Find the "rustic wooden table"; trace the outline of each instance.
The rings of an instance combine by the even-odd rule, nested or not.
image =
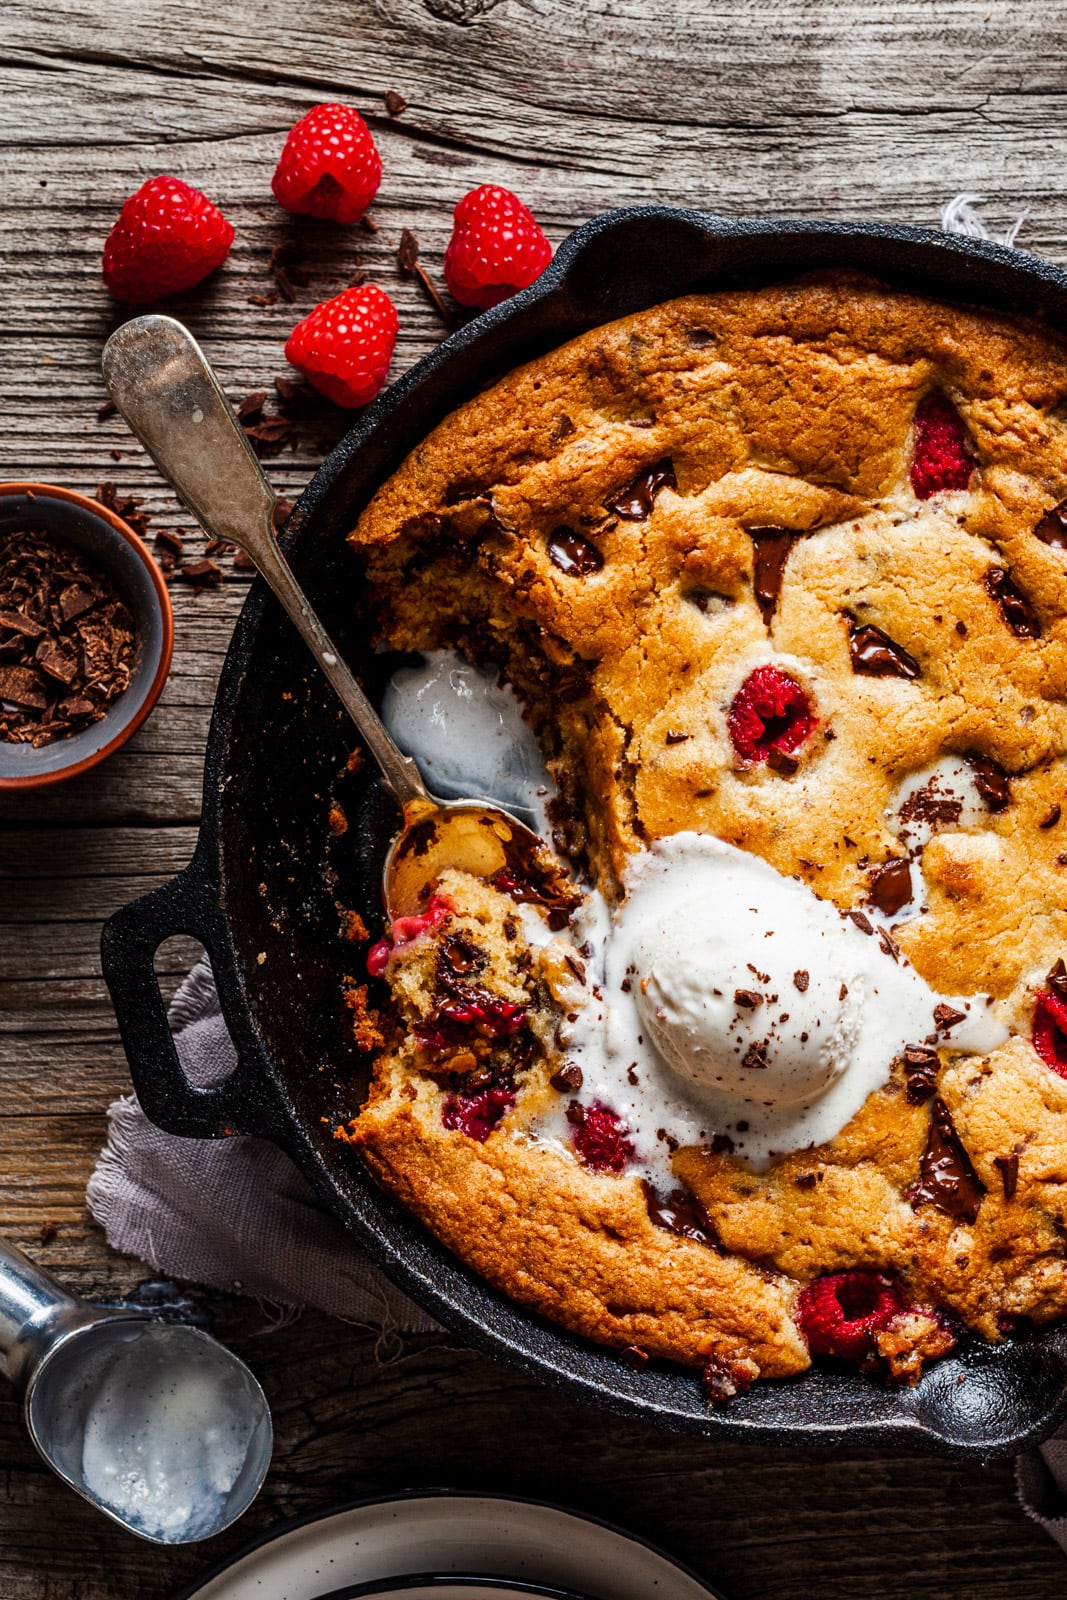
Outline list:
[[[168,170],[206,189],[237,226],[236,245],[222,275],[178,303],[236,395],[271,386],[293,321],[362,266],[397,299],[402,324],[394,371],[401,371],[442,336],[440,320],[394,257],[401,227],[413,228],[437,271],[454,201],[477,182],[501,181],[524,195],[554,239],[609,206],[661,199],[731,212],[936,221],[944,198],[965,189],[988,195],[990,216],[1002,226],[1029,205],[1024,244],[1067,261],[1060,134],[1067,21],[1051,0],[775,0],[302,0],[6,0],[0,12],[2,87],[0,477],[44,479],[91,492],[102,479],[144,498],[155,528],[189,524],[116,418],[98,421],[100,346],[118,318],[99,281],[100,247],[121,199],[151,174]],[[7,1600],[155,1600],[274,1519],[403,1485],[456,1484],[525,1492],[590,1508],[662,1542],[741,1600],[807,1595],[1041,1600],[1064,1590],[1064,1558],[1014,1504],[1010,1463],[987,1467],[856,1450],[784,1452],[693,1443],[585,1410],[440,1337],[412,1340],[399,1361],[378,1364],[374,1334],[309,1314],[275,1332],[258,1306],[212,1296],[219,1325],[260,1373],[274,1405],[278,1452],[263,1496],[238,1531],[198,1551],[165,1555],[113,1531],[45,1473],[20,1431],[14,1401],[0,1390],[0,1594]],[[148,1275],[143,1265],[110,1254],[82,1199],[112,1098],[127,1088],[126,1068],[98,965],[99,925],[110,910],[165,879],[190,857],[197,830],[201,758],[215,680],[247,580],[226,561],[223,585],[200,593],[176,583],[177,655],[160,708],[130,746],[101,769],[54,791],[0,800],[0,1229],[84,1292],[123,1292]],[[370,120],[385,161],[376,232],[295,226],[273,203],[268,183],[285,130],[313,102],[334,98],[355,103]],[[308,280],[289,304],[268,271],[272,248],[296,237]],[[271,463],[280,489],[298,491],[319,458],[310,434]],[[189,955],[179,947],[164,961],[173,984]],[[387,90],[408,100],[399,118],[386,114]]]

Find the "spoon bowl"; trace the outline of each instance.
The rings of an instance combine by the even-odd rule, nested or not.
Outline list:
[[[239,1518],[257,1495],[271,1461],[272,1430],[268,1405],[260,1385],[239,1359],[199,1328],[104,1312],[96,1319],[69,1332],[52,1345],[33,1370],[25,1393],[24,1414],[30,1437],[43,1458],[72,1489],[126,1529],[155,1544],[174,1545],[211,1538]]]

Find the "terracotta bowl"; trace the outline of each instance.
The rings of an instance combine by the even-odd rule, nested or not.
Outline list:
[[[129,687],[111,703],[101,718],[84,729],[40,747],[0,740],[0,791],[48,785],[86,771],[120,748],[146,719],[158,699],[170,667],[174,632],[171,602],[162,575],[146,545],[120,517],[93,499],[60,487],[35,483],[0,483],[0,536],[20,529],[53,535],[90,557],[109,574],[134,619],[136,654]]]

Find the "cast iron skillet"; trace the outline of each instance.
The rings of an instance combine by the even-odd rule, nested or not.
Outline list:
[[[368,1074],[352,1045],[338,994],[340,974],[358,969],[359,953],[339,941],[336,897],[378,927],[378,863],[392,820],[388,802],[369,775],[342,780],[350,827],[334,857],[345,879],[340,889],[324,871],[329,798],[353,741],[352,731],[277,605],[257,582],[239,619],[218,691],[207,749],[202,829],[193,862],[170,883],[116,914],[103,931],[104,967],[139,1099],[158,1126],[186,1137],[256,1134],[282,1145],[360,1246],[433,1315],[476,1345],[581,1398],[682,1431],[766,1442],[916,1445],[950,1454],[992,1456],[1043,1438],[1067,1415],[1067,1326],[994,1348],[974,1342],[935,1366],[914,1390],[888,1390],[851,1371],[814,1370],[793,1381],[760,1384],[722,1410],[708,1410],[695,1375],[662,1365],[634,1374],[612,1354],[514,1305],[463,1266],[370,1180],[356,1157],[332,1140],[327,1122],[357,1104]],[[287,543],[292,562],[332,631],[373,688],[383,673],[352,618],[359,573],[343,538],[371,494],[438,420],[479,388],[522,361],[600,323],[691,291],[780,280],[828,266],[858,269],[939,297],[1036,314],[1067,331],[1067,272],[1003,247],[902,226],[730,220],[683,210],[642,206],[599,217],[570,235],[537,285],[452,335],[369,408],[316,474],[294,513]],[[152,967],[155,948],[175,932],[197,936],[209,951],[240,1062],[229,1080],[209,1091],[193,1088],[180,1071]]]

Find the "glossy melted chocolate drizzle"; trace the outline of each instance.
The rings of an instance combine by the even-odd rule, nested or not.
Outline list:
[[[565,525],[560,525],[554,529],[549,539],[547,547],[549,558],[558,569],[570,576],[581,577],[598,571],[604,566],[604,558],[598,549],[581,534]]]
[[[1041,636],[1040,622],[1034,609],[1013,583],[1006,569],[993,567],[987,571],[984,581],[984,587],[997,606],[1007,626],[1016,637],[1034,639]]]
[[[986,1191],[955,1128],[949,1109],[939,1096],[931,1104],[931,1122],[927,1143],[921,1159],[919,1181],[910,1189],[909,1197],[913,1208],[928,1203],[956,1220],[973,1224]]]
[[[769,626],[779,599],[786,565],[793,546],[800,535],[793,531],[771,527],[761,527],[748,530],[754,546],[754,595],[765,625]]]
[[[911,680],[921,676],[921,668],[910,654],[874,624],[859,624],[853,619],[849,619],[849,645],[852,667],[855,674],[877,677],[898,677]]]
[[[656,463],[643,468],[623,490],[608,505],[608,509],[624,520],[643,521],[651,514],[656,496],[665,486],[676,490],[677,482],[672,460],[664,458]]]

